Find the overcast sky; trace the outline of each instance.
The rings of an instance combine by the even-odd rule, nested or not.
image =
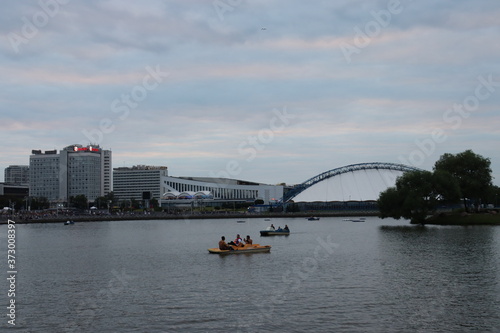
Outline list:
[[[322,172],[351,164],[370,162],[401,163],[429,170],[443,153],[458,153],[469,149],[491,160],[495,186],[500,184],[500,4],[497,0],[387,1],[207,0],[143,0],[58,0],[18,1],[4,1],[0,15],[1,127],[0,178],[8,165],[28,164],[32,149],[59,150],[68,145],[95,143],[113,152],[113,168],[140,164],[168,166],[170,176],[222,176],[266,183],[300,183]]]

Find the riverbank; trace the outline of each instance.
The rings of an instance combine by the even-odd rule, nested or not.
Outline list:
[[[463,213],[461,214],[439,214],[428,218],[424,224],[433,225],[460,225],[464,226],[481,225],[500,225],[500,215],[495,210],[490,212],[485,212],[470,214]],[[411,223],[414,224],[420,224],[418,223]]]
[[[379,212],[341,211],[334,212],[314,212],[292,213],[264,213],[254,214],[233,212],[215,213],[174,214],[162,213],[106,215],[108,214],[96,215],[61,215],[47,216],[36,218],[25,218],[21,216],[4,217],[0,220],[0,224],[6,224],[9,218],[19,224],[54,223],[63,223],[67,221],[82,222],[99,222],[114,221],[137,220],[178,220],[201,219],[231,219],[233,218],[238,220],[272,218],[281,218],[285,217],[294,218],[325,217],[377,216]]]

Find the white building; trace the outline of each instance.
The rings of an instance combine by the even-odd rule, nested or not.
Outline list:
[[[89,201],[93,201],[98,197],[103,196],[112,191],[111,172],[111,151],[102,149],[97,145],[91,145],[84,147],[81,145],[75,144],[66,147],[58,153],[54,150],[42,152],[41,150],[32,150],[32,155],[30,155],[30,181],[29,185],[30,189],[30,196],[37,197],[46,197],[49,201],[66,202],[72,197],[79,195],[85,195]]]
[[[174,177],[168,176],[168,171],[166,166],[153,166],[137,165],[139,166],[114,168],[113,173],[113,186],[115,198],[121,201],[133,199],[142,201],[144,193],[151,193],[151,199],[156,199],[164,203],[185,203],[189,201],[202,199],[212,201],[249,201],[253,202],[257,199],[261,199],[267,204],[279,200],[283,195],[283,186],[279,186],[263,184],[233,179],[212,178],[204,177]]]
[[[270,204],[282,198],[283,194],[283,186],[279,185],[271,185],[226,178],[192,177],[162,177],[162,191],[163,193],[162,200],[196,199],[197,197],[201,198],[207,196],[214,200],[227,201],[235,200],[244,201],[253,201],[260,199],[264,201],[264,204]]]
[[[114,197],[119,201],[134,199],[135,200],[143,200],[143,193],[150,193],[151,198],[159,199],[162,193],[161,184],[161,177],[168,176],[168,170],[166,166],[155,166],[137,165],[139,166],[127,167],[119,167],[113,169],[113,189]]]

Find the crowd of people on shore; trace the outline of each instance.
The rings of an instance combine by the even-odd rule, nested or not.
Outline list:
[[[231,215],[230,211],[206,212],[208,213],[196,212],[192,213],[188,211],[183,211],[177,210],[156,212],[152,211],[116,211],[110,212],[107,210],[83,210],[61,209],[46,209],[48,210],[30,211],[22,210],[13,212],[9,210],[0,211],[0,221],[6,221],[10,219],[27,222],[45,221],[58,220],[70,217],[83,219],[86,217],[101,217],[106,220],[111,219],[126,219],[127,217],[148,216],[161,218],[161,217],[184,216],[194,216],[215,217],[227,215]]]

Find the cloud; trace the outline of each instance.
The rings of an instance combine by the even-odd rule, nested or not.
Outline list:
[[[238,178],[267,182],[300,182],[329,169],[355,163],[376,161],[397,163],[417,147],[416,142],[429,137],[434,129],[442,129],[448,137],[425,161],[423,167],[430,168],[443,152],[459,152],[468,148],[492,158],[494,174],[500,177],[500,161],[493,144],[500,134],[495,127],[500,100],[499,87],[468,117],[455,129],[442,119],[445,111],[474,93],[479,77],[492,75],[495,82],[500,82],[500,47],[496,41],[500,35],[499,7],[493,1],[401,1],[401,12],[390,16],[390,21],[347,61],[340,47],[348,42],[353,46],[357,32],[375,19],[374,14],[387,10],[389,1],[343,1],[310,3],[302,1],[273,1],[231,2],[231,8],[222,13],[209,1],[90,1],[69,1],[15,51],[9,37],[12,32],[22,36],[23,25],[44,10],[37,1],[8,2],[0,14],[0,33],[4,36],[0,48],[0,107],[1,139],[10,144],[1,154],[2,168],[12,164],[27,164],[30,149],[60,149],[67,145],[100,138],[103,148],[112,148],[115,166],[139,164],[168,165],[171,175],[202,176],[224,169],[228,161],[236,159],[243,169]],[[273,138],[255,150],[255,157],[249,161],[250,150],[237,149],[270,127],[273,111],[285,109],[295,117],[289,124],[273,132]],[[113,107],[115,101],[140,91],[148,66],[170,73],[160,84],[123,112]],[[101,122],[109,120],[114,128],[104,133]]]

